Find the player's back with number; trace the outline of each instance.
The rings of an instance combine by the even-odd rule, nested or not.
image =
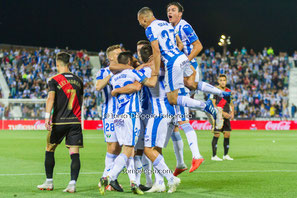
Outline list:
[[[79,124],[81,121],[81,110],[83,99],[83,83],[81,79],[77,76],[70,72],[68,73],[62,73],[57,75],[53,77],[49,80],[49,91],[54,91],[55,93],[54,109],[52,121],[53,123],[68,124],[66,123]]]
[[[146,29],[146,35],[150,42],[155,41],[153,40],[158,40],[161,54],[164,62],[168,61],[175,56],[180,54],[182,52],[178,49],[177,45],[173,26],[169,23],[165,21],[161,20],[154,20]]]

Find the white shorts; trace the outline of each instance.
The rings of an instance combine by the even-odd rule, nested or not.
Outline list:
[[[177,105],[175,107],[177,122],[184,121],[189,121],[189,116],[190,116],[189,112],[189,108],[187,107],[185,107]]]
[[[183,54],[178,55],[176,59],[172,58],[166,65],[165,70],[165,90],[167,93],[184,87],[184,77],[187,77],[193,74],[193,72],[190,66],[191,66],[191,64],[186,55],[182,53]]]
[[[140,117],[140,132],[137,143],[135,146],[135,151],[138,150],[143,150],[144,148],[144,135],[145,131],[148,121],[148,119],[147,118],[141,119]]]
[[[140,121],[139,117],[136,116],[136,113],[132,114],[125,114],[127,113],[123,114],[122,113],[121,117],[114,119],[114,123],[116,130],[116,135],[120,146],[124,145],[129,146],[135,146],[138,140],[138,139],[140,132]]]
[[[114,119],[110,118],[104,118],[103,120],[103,124],[104,132],[105,142],[118,142],[115,130],[114,121]]]
[[[151,118],[149,119],[147,125],[145,133],[144,144],[145,147],[154,147],[156,146],[161,148],[165,148],[167,145],[172,133],[174,129],[174,125],[173,118],[164,118],[157,116],[159,117]]]

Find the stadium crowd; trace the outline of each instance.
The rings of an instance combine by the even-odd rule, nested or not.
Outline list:
[[[10,90],[10,94],[9,98],[22,99],[28,98],[35,99],[43,99],[47,97],[47,82],[50,77],[56,75],[55,59],[55,55],[61,51],[57,48],[52,50],[47,48],[31,49],[26,49],[15,49],[14,50],[0,49],[0,61],[1,69],[5,77]],[[82,78],[84,82],[85,98],[85,107],[84,112],[86,116],[96,117],[96,114],[92,113],[92,109],[96,104],[96,100],[98,92],[95,91],[94,85],[92,78],[91,68],[88,54],[86,50],[68,52],[71,54],[70,65],[70,71]],[[26,118],[31,117],[35,118],[42,117],[43,107],[35,108],[35,105],[22,104],[22,117]],[[8,107],[5,111],[5,116],[10,116],[12,108]]]
[[[290,117],[288,109],[288,87],[290,66],[287,53],[280,53],[277,57],[272,48],[264,48],[263,53],[255,53],[252,49],[248,52],[244,46],[241,50],[236,50],[232,53],[227,51],[226,58],[212,48],[205,50],[201,57],[201,62],[200,66],[203,80],[213,84],[217,81],[218,74],[225,73],[228,77],[228,86],[231,88],[235,107],[235,114],[237,118],[245,118],[254,119],[257,117],[268,118],[273,117],[278,118],[282,117],[286,118]]]
[[[241,119],[253,119],[257,117],[268,118],[272,117],[279,118],[286,118],[290,117],[288,109],[288,82],[290,67],[287,53],[282,53],[275,55],[272,48],[264,48],[262,52],[256,53],[252,49],[248,51],[244,46],[241,50],[236,50],[232,53],[228,51],[225,57],[211,48],[205,50],[201,55],[201,61],[200,65],[202,76],[202,80],[216,85],[218,74],[225,73],[228,77],[228,85],[232,91],[235,107],[235,117]],[[5,77],[10,90],[10,98],[46,98],[47,94],[47,81],[49,77],[56,74],[55,61],[55,55],[61,50],[57,48],[52,50],[47,48],[40,48],[35,50],[25,49],[20,49],[10,50],[0,49],[0,62],[2,71]],[[100,106],[102,99],[100,93],[95,90],[88,53],[84,50],[71,52],[71,61],[70,70],[83,79],[85,85],[84,114],[85,119],[101,119]],[[42,117],[42,110],[36,110],[32,107],[22,107],[23,115],[30,115],[34,117]],[[102,66],[107,66],[108,62],[104,51],[101,50],[98,55]],[[9,108],[5,110],[7,117],[9,114]],[[292,57],[297,57],[297,51]]]

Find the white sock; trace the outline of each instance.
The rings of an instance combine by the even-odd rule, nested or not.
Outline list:
[[[190,149],[192,153],[192,158],[193,158],[197,159],[202,157],[199,151],[198,144],[197,136],[196,133],[193,128],[189,123],[184,123],[186,124],[182,124],[181,127],[184,131],[186,135]]]
[[[141,160],[142,156],[137,155],[134,157],[135,167],[136,173],[135,171],[136,179],[136,183],[139,187],[140,183],[141,177],[142,168],[142,164]]]
[[[46,178],[46,182],[53,182],[53,178]]]
[[[185,163],[184,164],[183,153],[183,142],[179,131],[177,132],[174,131],[173,133],[172,131],[171,138],[173,142],[174,150],[177,162],[177,167],[181,168],[182,167],[183,167]]]
[[[144,154],[142,156],[142,164],[144,173],[146,177],[146,185],[147,187],[151,187],[153,183],[152,180],[152,163],[150,159]]]
[[[106,151],[105,164],[105,168],[102,176],[105,177],[107,176],[109,171],[111,170],[114,165],[114,161],[118,155],[111,154],[107,152]]]
[[[174,176],[172,172],[168,167],[165,162],[163,157],[160,153],[153,163],[153,165],[158,172],[164,177],[167,179],[169,184],[171,184],[173,182]]]
[[[177,105],[183,106],[185,107],[194,108],[199,110],[204,111],[204,110],[206,106],[205,102],[204,102],[197,100],[191,98],[187,96],[183,96],[179,95],[177,101]]]
[[[130,180],[130,184],[131,183],[137,182],[136,181],[135,166],[134,159],[135,158],[131,157],[127,160],[127,172]]]
[[[158,171],[154,166],[155,181],[155,184],[160,185],[164,185],[164,178]]]
[[[218,95],[222,97],[223,97],[222,93],[224,92],[218,88],[211,85],[205,82],[199,81],[198,84],[197,89],[204,92],[205,93],[211,94]]]
[[[76,184],[76,181],[74,180],[72,180],[68,183],[71,184]]]
[[[108,172],[108,176],[110,177],[111,181],[112,181],[116,180],[118,176],[123,169],[125,167],[128,160],[127,156],[124,154],[120,154],[114,161],[114,165],[112,169]]]

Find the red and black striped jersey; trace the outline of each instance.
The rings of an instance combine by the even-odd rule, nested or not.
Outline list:
[[[70,72],[68,73],[62,73],[52,77],[48,82],[49,92],[54,90],[55,94],[55,98],[53,108],[53,115],[52,120],[53,124],[81,124],[81,111],[83,100],[83,83],[81,79],[77,76]]]
[[[217,95],[215,95],[214,94],[213,99],[215,99],[216,103],[217,106],[222,108],[224,112],[229,113],[230,113],[231,109],[230,108],[230,104],[232,101],[232,95],[228,98],[225,99]],[[231,90],[227,88],[223,89],[222,90],[227,92],[231,92]]]

